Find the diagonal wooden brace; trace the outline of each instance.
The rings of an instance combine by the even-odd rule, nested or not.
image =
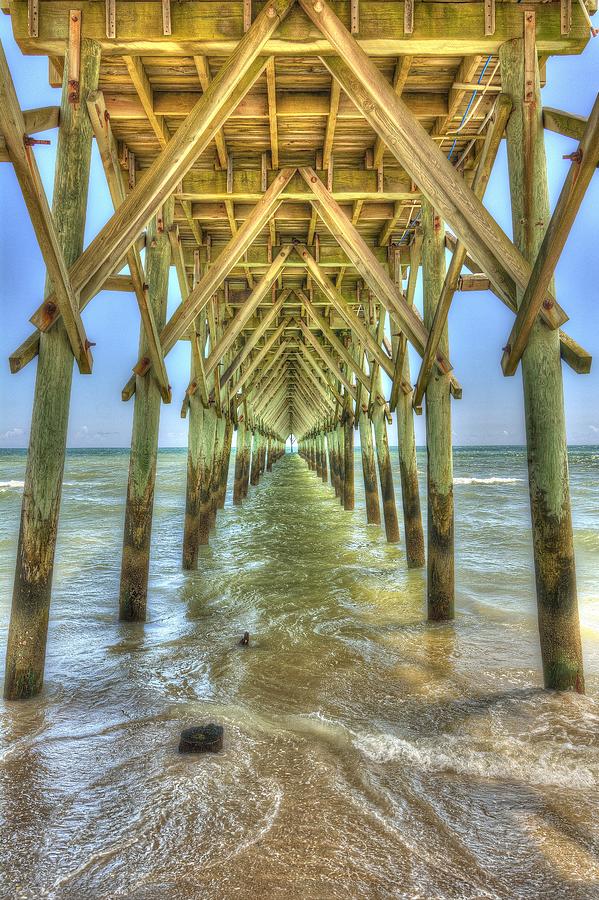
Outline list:
[[[3,48],[0,42],[0,131],[3,135],[7,151],[21,189],[53,289],[50,302],[57,314],[62,314],[70,345],[81,374],[91,374],[93,361],[90,349],[91,345],[87,338],[80,314],[77,290],[72,284],[60,247],[56,230],[35,157],[25,129],[25,124]]]

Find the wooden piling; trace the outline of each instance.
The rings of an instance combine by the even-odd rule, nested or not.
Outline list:
[[[201,465],[202,435],[204,420],[204,410],[198,391],[189,397],[189,406],[188,417],[189,421],[188,436],[186,499],[184,526],[182,564],[184,570],[194,570],[197,564],[199,522],[201,507]]]
[[[252,437],[251,469],[250,472],[250,484],[253,486],[257,486],[259,482],[259,474],[260,458],[259,454],[261,437],[258,431],[254,430]]]
[[[123,544],[119,605],[119,616],[122,621],[145,621],[146,615],[151,539],[160,411],[162,399],[159,384],[154,377],[136,376],[136,386]],[[158,329],[163,328],[166,321],[168,286],[171,252],[168,230],[172,223],[175,200],[171,198],[164,204],[160,221],[155,216],[150,220],[147,230],[146,271],[149,299]],[[147,356],[147,339],[143,327],[140,333],[140,357]]]
[[[52,330],[39,336],[39,351],[23,499],[7,650],[4,694],[6,699],[13,700],[35,696],[42,689],[53,572],[66,446],[73,364],[73,355],[64,324],[60,320]],[[99,44],[83,38],[80,46],[79,105],[69,102],[70,86],[68,82],[69,58],[65,60],[52,210],[60,246],[67,267],[74,263],[82,252],[87,205],[92,133],[86,106],[87,97],[97,89],[100,59]],[[46,279],[45,297],[52,293],[52,286]]]
[[[348,409],[346,413],[343,429],[343,449],[344,459],[343,470],[344,474],[343,493],[343,506],[345,510],[349,511],[354,509],[355,502],[354,483],[354,433],[353,414]]]
[[[454,539],[453,478],[451,434],[450,378],[436,367],[432,374],[426,392],[427,485],[428,489],[427,543],[428,547],[427,588],[428,619],[432,621],[454,618]],[[445,225],[424,197],[422,203],[423,249],[422,253],[424,322],[427,328],[431,326],[445,277]],[[447,324],[440,343],[441,353],[449,355]]]
[[[374,401],[372,405],[372,417],[383,507],[383,514],[387,543],[398,543],[400,539],[399,525],[396,504],[385,412],[385,404],[380,371],[376,380],[377,386]]]
[[[204,410],[202,428],[199,464],[200,494],[200,510],[197,533],[198,546],[209,545],[209,537],[212,520],[212,477],[214,453],[216,434],[217,416],[213,405]]]
[[[251,427],[246,422],[244,437],[243,460],[242,499],[247,497],[249,489],[250,470],[251,462],[251,450],[253,439]]]
[[[327,461],[326,438],[324,431],[321,431],[319,436],[320,442],[321,451],[322,469],[322,479],[323,483],[328,483],[328,470]]]
[[[412,406],[413,392],[406,393],[399,388],[395,407],[402,502],[407,568],[422,568],[425,564],[424,536],[419,489],[414,422],[414,411]],[[421,232],[417,232],[410,247],[410,270],[406,300],[412,306],[421,258],[422,238]],[[407,347],[404,348],[401,379],[407,384],[411,383],[410,361]],[[393,338],[397,352],[403,352],[399,342],[406,339],[398,335]]]
[[[245,430],[245,420],[241,419],[237,427],[236,453],[235,458],[235,471],[234,478],[233,501],[233,505],[242,505],[243,495],[244,454]]]
[[[366,402],[362,408],[359,423],[360,442],[365,498],[367,523],[380,525],[381,521],[379,496],[371,419],[368,415],[368,410]]]
[[[545,687],[553,689],[584,692],[584,677],[577,598],[575,563],[569,491],[569,479],[559,334],[538,319],[532,328],[522,359],[522,375],[526,424],[528,466],[539,627]],[[534,37],[534,17],[531,26],[525,13],[525,38],[505,42],[500,49],[502,86],[512,99],[513,109],[507,128],[507,141],[514,241],[531,263],[536,259],[550,216],[538,65]],[[523,291],[517,290],[517,304],[522,301]],[[525,52],[525,39],[529,41],[530,52]]]

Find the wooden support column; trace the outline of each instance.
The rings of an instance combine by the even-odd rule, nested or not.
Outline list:
[[[343,469],[344,476],[343,483],[343,506],[345,510],[349,511],[354,509],[355,502],[354,479],[354,418],[352,410],[351,399],[347,389],[344,389],[345,405],[343,428],[343,458],[344,456]]]
[[[398,389],[395,408],[398,442],[398,449],[407,567],[412,568],[422,568],[425,564],[425,550],[418,477],[414,420],[414,413],[412,405],[413,392],[407,393]],[[421,231],[416,237],[410,248],[410,272],[406,298],[408,303],[413,304],[414,295],[421,258],[422,236]],[[406,346],[403,355],[401,374],[402,382],[409,384],[411,376],[409,355]],[[401,354],[403,337],[398,335],[391,339],[397,342],[396,353]]]
[[[259,454],[261,437],[258,431],[254,430],[252,437],[252,453],[251,460],[250,483],[253,487],[259,484],[259,472]]]
[[[210,479],[210,530],[215,530],[217,515],[221,481],[221,475],[223,463],[226,421],[224,415],[217,415]]]
[[[198,545],[207,545],[209,541],[209,535],[211,523],[211,505],[212,495],[211,491],[213,462],[216,434],[217,415],[213,405],[204,410],[201,434],[201,444],[199,460],[200,508],[197,532],[197,539]]]
[[[186,500],[183,545],[183,569],[188,570],[195,569],[197,563],[199,522],[201,503],[201,476],[200,472],[204,415],[204,409],[199,394],[195,393],[189,397],[189,419],[188,442]]]
[[[383,514],[386,536],[388,543],[398,543],[400,539],[399,525],[396,505],[386,419],[386,404],[384,395],[380,368],[373,363],[371,374],[372,380],[372,388],[370,400],[371,414],[375,439],[375,443],[383,505]],[[380,318],[378,328],[377,342],[381,341],[384,327],[385,311],[382,305],[379,310]]]
[[[136,387],[125,519],[120,588],[119,613],[121,621],[145,621],[146,615],[154,493],[161,400],[160,386],[156,379],[136,377]],[[157,327],[165,327],[171,251],[168,229],[172,223],[174,208],[173,198],[166,201],[162,209],[162,217],[153,217],[148,224],[147,233],[146,267],[149,301]],[[143,324],[140,333],[140,358],[148,354],[147,338]]]
[[[321,431],[319,436],[320,440],[321,455],[322,465],[322,480],[324,484],[328,483],[328,469],[327,462],[326,441],[326,437],[324,431]]]
[[[22,509],[6,660],[5,697],[11,700],[35,696],[42,689],[54,560],[62,487],[73,364],[73,354],[65,326],[62,322],[50,333],[39,336],[39,351]],[[81,44],[80,89],[81,105],[69,103],[68,64],[65,65],[53,200],[53,217],[65,265],[70,266],[82,252],[86,214],[92,135],[84,100],[97,88],[100,59],[99,45],[84,39]],[[45,296],[53,291],[47,278]]]
[[[450,389],[450,377],[435,368],[431,374],[426,393],[426,415],[428,510],[427,526],[428,536],[427,603],[429,620],[434,621],[454,618],[454,532]],[[423,310],[426,327],[431,327],[445,278],[445,227],[429,202],[423,199],[422,210],[422,223],[424,236],[422,257],[423,275]],[[446,323],[439,345],[444,355],[448,354],[448,336]]]
[[[233,496],[233,505],[242,505],[243,493],[244,454],[245,436],[246,425],[244,417],[240,419],[237,429],[234,485]]]
[[[381,521],[379,496],[371,419],[368,415],[368,408],[366,402],[362,407],[359,423],[362,465],[364,485],[367,523],[380,525]]]
[[[228,414],[225,418],[224,440],[221,473],[220,490],[218,500],[218,509],[224,508],[225,504],[232,443],[233,431],[233,421]]]
[[[248,496],[251,462],[251,452],[253,437],[251,427],[246,423],[244,439],[243,458],[243,470],[242,493],[242,499]]]
[[[529,482],[540,638],[545,686],[551,689],[585,691],[577,598],[574,551],[569,492],[569,480],[559,335],[537,319],[531,330],[527,346],[522,356],[522,374],[526,423]],[[550,217],[538,68],[532,30],[532,53],[525,53],[525,39],[516,39],[503,44],[500,50],[502,86],[512,99],[513,109],[507,128],[507,142],[514,241],[531,264],[539,252]],[[531,82],[527,84],[526,61],[530,62]],[[523,292],[518,290],[517,303],[521,304]],[[525,101],[527,88],[530,100]],[[525,11],[525,36],[527,27]]]

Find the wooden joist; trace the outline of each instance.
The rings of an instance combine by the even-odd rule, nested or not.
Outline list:
[[[80,372],[84,374],[91,374],[93,362],[90,346],[80,314],[77,289],[71,282],[60,247],[53,219],[31,144],[26,132],[26,127],[3,48],[0,43],[0,131],[4,137],[6,148],[20,186],[53,288],[53,309],[62,316],[72,350]]]

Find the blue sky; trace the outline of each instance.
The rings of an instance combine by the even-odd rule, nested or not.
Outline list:
[[[503,378],[500,367],[501,352],[514,317],[491,293],[456,294],[450,315],[450,344],[455,373],[463,388],[463,400],[453,403],[453,435],[455,444],[516,444],[524,441],[522,391],[519,371],[514,378]],[[41,300],[44,282],[44,264],[11,165],[0,163],[0,307],[3,325],[0,334],[0,447],[27,447],[36,363],[11,377],[6,357],[31,331],[27,320]],[[74,374],[68,442],[71,447],[128,447],[134,402],[122,403],[119,395],[137,357],[139,318],[134,295],[103,292],[90,303],[83,316],[89,338],[95,342],[93,376]],[[595,175],[556,271],[557,297],[571,318],[565,328],[597,359],[589,376],[577,376],[564,366],[564,385],[569,443],[599,443],[599,274],[597,251],[599,228],[599,174]],[[587,116],[599,89],[599,38],[591,41],[581,56],[551,58],[547,68],[548,84],[543,90],[543,104]],[[0,36],[11,68],[22,109],[60,103],[60,91],[47,86],[47,58],[23,57],[13,41],[9,16],[0,16]],[[179,417],[180,404],[189,378],[189,344],[179,343],[166,360],[173,389],[173,403],[161,409],[160,446],[185,446],[186,422]],[[113,212],[99,158],[94,145],[85,244],[89,242]],[[511,227],[505,146],[502,146],[484,203],[509,235]],[[562,157],[576,148],[574,141],[548,133],[546,137],[551,200],[554,206],[569,165]],[[56,132],[37,136],[51,138],[52,146],[36,148],[36,155],[49,198],[52,191],[56,141]],[[173,271],[169,291],[169,313],[181,302]],[[416,417],[417,443],[424,444],[424,418]],[[413,374],[417,373],[417,359],[412,355]]]

